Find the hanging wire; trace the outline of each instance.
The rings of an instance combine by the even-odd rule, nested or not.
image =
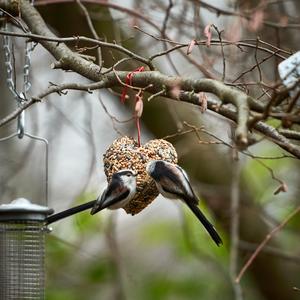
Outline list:
[[[31,87],[30,77],[31,57],[32,52],[35,46],[33,42],[26,42],[25,47],[25,56],[23,68],[23,92],[18,93],[16,86],[15,77],[13,63],[14,63],[13,58],[12,52],[13,50],[11,37],[4,35],[3,37],[4,59],[5,64],[6,68],[6,76],[7,74],[6,82],[9,89],[14,97],[18,107],[22,107],[28,99],[27,94]],[[46,205],[48,205],[48,193],[49,161],[49,145],[48,140],[42,137],[26,133],[25,128],[25,111],[24,109],[18,117],[17,122],[17,132],[3,138],[0,138],[0,142],[6,141],[15,137],[21,139],[25,136],[31,139],[38,141],[43,142],[45,146],[45,193]],[[4,22],[4,30],[9,30],[7,22]],[[33,4],[33,1],[30,2]]]
[[[47,139],[37,136],[24,132],[24,136],[25,136],[31,139],[39,141],[44,143],[45,147],[45,166],[44,164],[45,170],[45,192],[46,206],[48,206],[48,200],[49,194],[48,190],[49,175],[48,177],[49,171],[49,144]],[[8,140],[12,139],[18,136],[18,132],[17,132],[2,138],[0,138],[0,142],[4,142]]]
[[[48,190],[49,172],[49,144],[47,139],[42,137],[36,136],[28,133],[24,133],[24,135],[34,140],[36,140],[44,143],[45,147],[45,192],[46,206],[48,206],[48,198],[49,194]]]

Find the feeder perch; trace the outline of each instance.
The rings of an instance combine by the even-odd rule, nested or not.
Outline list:
[[[24,198],[20,198],[13,201],[9,204],[4,204],[0,205],[0,299],[6,300],[27,299],[33,300],[38,299],[44,299],[45,281],[45,269],[44,265],[45,249],[45,235],[47,231],[45,224],[46,217],[54,211],[46,207],[34,204]]]
[[[123,209],[129,214],[134,215],[138,213],[146,207],[157,197],[159,193],[153,180],[146,172],[146,166],[149,161],[154,160],[164,160],[171,163],[177,163],[177,154],[175,149],[172,144],[165,140],[159,139],[152,140],[140,147],[138,147],[138,143],[133,138],[125,136],[115,140],[103,156],[104,168],[108,183],[110,181],[113,174],[123,169],[131,169],[137,172],[137,192],[135,196]]]

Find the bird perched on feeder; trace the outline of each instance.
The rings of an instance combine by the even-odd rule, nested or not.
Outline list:
[[[101,196],[98,197],[91,211],[92,215],[105,208],[114,209],[122,208],[125,205],[133,198],[136,192],[136,178],[137,174],[132,170],[128,169],[124,169],[113,174],[111,180]]]
[[[165,198],[172,199],[180,199],[188,205],[188,206],[203,225],[211,237],[218,246],[223,243],[219,235],[216,231],[214,227],[207,219],[198,207],[198,203],[199,201],[192,188],[188,177],[186,173],[182,168],[175,164],[170,163],[162,160],[153,160],[148,163],[146,167],[147,173],[152,177],[156,184],[158,190]]]

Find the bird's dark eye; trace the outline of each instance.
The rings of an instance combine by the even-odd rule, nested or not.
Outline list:
[[[129,177],[132,175],[129,173],[128,172],[126,176]]]

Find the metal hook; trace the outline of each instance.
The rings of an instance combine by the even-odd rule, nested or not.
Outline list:
[[[25,133],[25,111],[22,111],[20,115],[18,115],[17,124],[17,128],[18,138],[21,139],[22,139]],[[19,106],[22,106],[24,102],[25,100],[26,102],[25,94],[21,92],[19,96],[18,97]]]
[[[22,139],[25,133],[25,111],[24,111],[18,116],[17,125],[17,134],[19,139]]]

